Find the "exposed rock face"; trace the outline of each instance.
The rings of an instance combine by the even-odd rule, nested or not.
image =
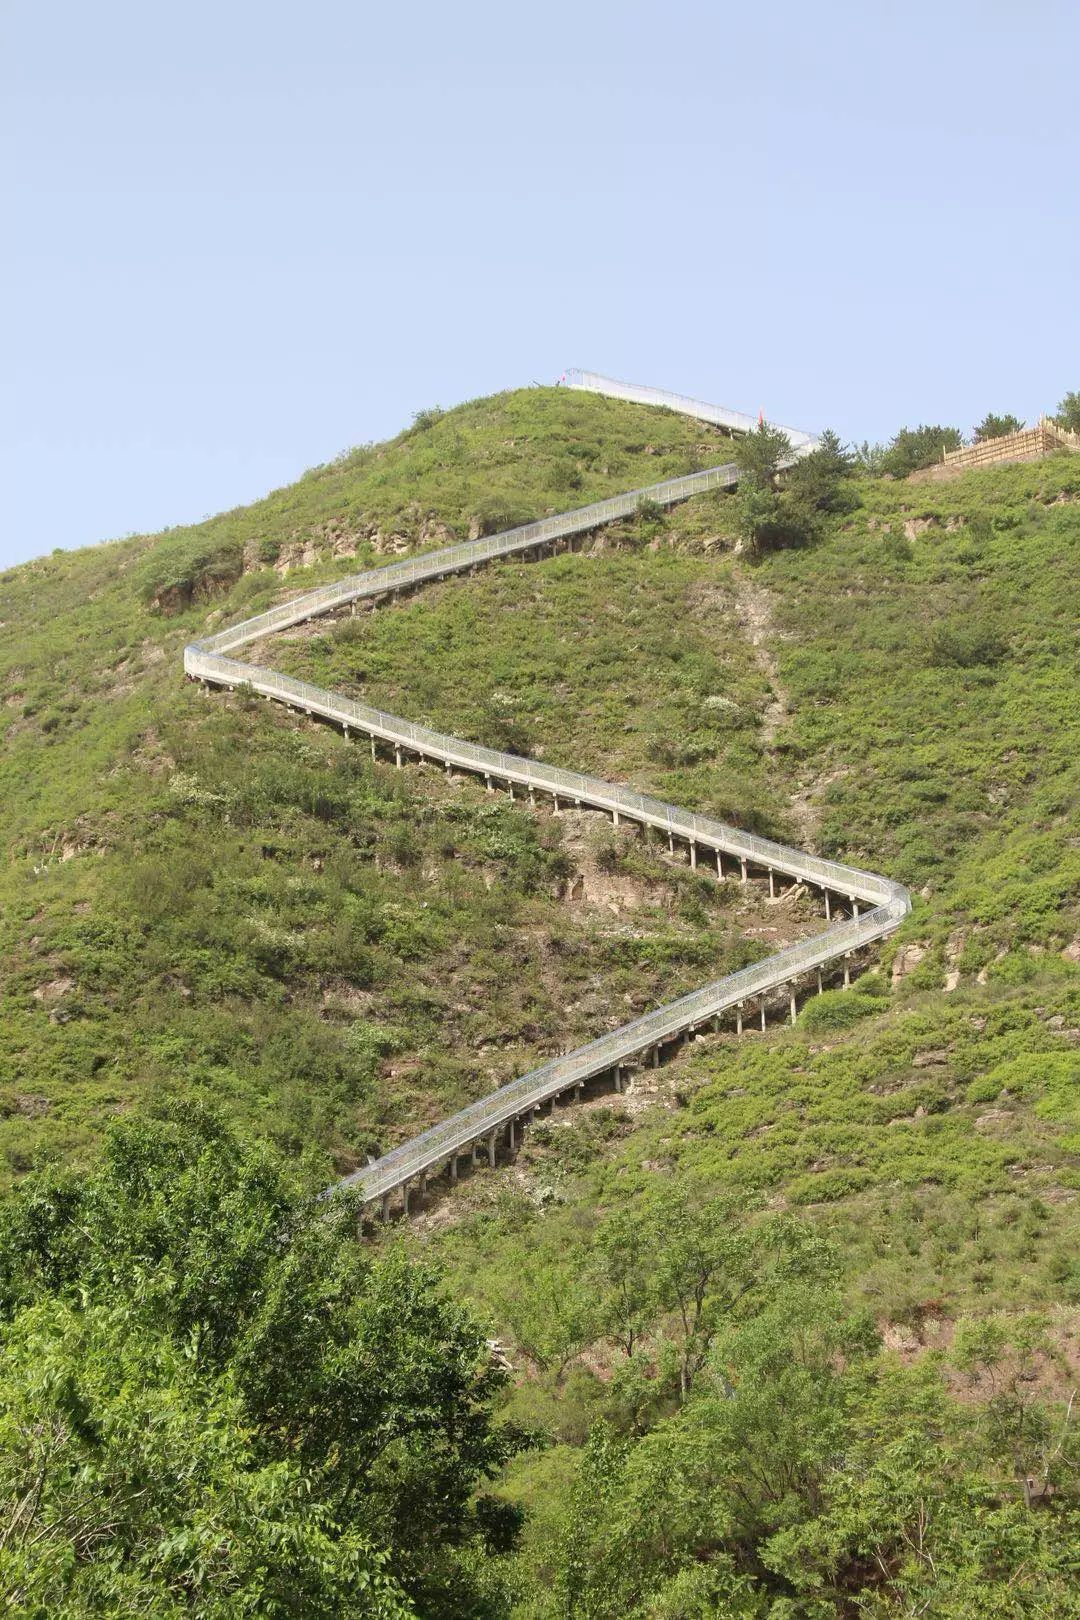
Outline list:
[[[911,943],[900,948],[893,962],[891,976],[894,986],[909,974],[923,961],[927,954],[927,947],[917,943]]]

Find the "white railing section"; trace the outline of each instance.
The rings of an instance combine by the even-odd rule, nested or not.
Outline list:
[[[374,599],[466,570],[496,558],[522,554],[635,513],[644,500],[666,505],[708,490],[734,486],[738,469],[731,463],[648,486],[482,539],[454,545],[363,572],[307,593],[184,648],[185,671],[195,679],[253,691],[407,751],[505,783],[602,810],[656,829],[691,846],[770,868],[872,908],[865,915],[837,922],[820,934],[695,991],[513,1081],[346,1178],[340,1185],[358,1188],[366,1201],[384,1198],[567,1089],[629,1061],[751,999],[790,983],[794,978],[883,938],[911,911],[908,891],[886,878],[746,832],[603,779],[482,746],[438,732],[338,694],[226,655],[274,632],[364,599]],[[683,400],[672,407],[697,416],[697,402]]]
[[[758,424],[758,418],[664,390],[628,383],[571,367],[564,375],[565,386],[647,405],[662,407],[709,422],[735,433],[753,432]],[[796,456],[808,453],[816,447],[817,439],[808,433],[769,422],[771,427],[779,427],[788,437]]]

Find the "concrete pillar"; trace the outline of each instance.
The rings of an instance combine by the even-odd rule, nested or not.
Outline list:
[[[508,780],[507,787],[508,785],[509,796],[512,802],[515,799],[514,784],[512,780]]]
[[[748,880],[747,863],[745,857],[740,858],[741,872],[741,881],[744,885]]]
[[[668,837],[669,854],[674,855],[674,837],[669,829]]]
[[[449,1163],[450,1165],[450,1179],[452,1183],[456,1183],[459,1177],[458,1156],[456,1152],[451,1155]]]
[[[859,916],[859,906],[857,901],[853,898],[851,903],[852,905],[852,915],[853,919],[857,920]]]
[[[395,764],[398,769],[402,769],[402,752],[400,746],[395,745]]]
[[[384,1223],[388,1222],[390,1211],[390,1197],[388,1193],[383,1193],[381,1201],[381,1218]]]
[[[623,1089],[621,1069],[621,1065],[616,1065],[614,1069],[614,1089],[617,1094],[621,1094]]]
[[[559,804],[559,797],[557,793],[553,793],[553,814],[556,816],[560,816],[561,812]]]
[[[407,1217],[409,1213],[409,1184],[406,1180],[402,1185],[403,1214]]]
[[[723,875],[722,853],[719,847],[715,852],[716,866],[718,879],[723,879]]]
[[[736,1014],[736,1032],[740,1037],[743,1033],[743,1003],[737,1003]]]
[[[660,1045],[658,1044],[653,1048],[652,1055],[652,1065],[655,1069],[660,1066]]]
[[[451,762],[447,759],[444,763],[446,777],[450,778],[452,774]]]
[[[486,790],[489,793],[494,792],[491,774],[485,772],[484,775]]]
[[[491,1132],[488,1137],[487,1143],[489,1166],[493,1168],[496,1162],[496,1140],[495,1133]]]
[[[790,990],[790,1019],[793,1026],[796,1022],[796,998],[793,986]]]
[[[822,971],[819,965],[817,969],[817,992],[820,996],[823,992],[823,986]]]
[[[613,826],[618,827],[620,824],[619,817],[619,813],[617,809],[612,809],[612,820]]]
[[[584,1086],[583,1082],[579,1081],[575,1085],[574,1089],[576,1101],[581,1101],[583,1096]]]
[[[761,1031],[764,1033],[766,1029],[766,1010],[764,1000],[761,1001],[760,1008],[760,1019]]]
[[[350,737],[350,732],[348,724],[343,724],[343,734],[346,740]]]
[[[831,921],[831,907],[830,892],[826,888],[824,892],[826,921]]]
[[[769,891],[770,899],[775,899],[775,878],[773,869],[770,866],[769,871]]]
[[[478,1145],[475,1140],[470,1146],[471,1162],[474,1166],[478,1163]]]
[[[376,758],[376,742],[373,734],[370,739],[370,753],[372,761],[374,762]]]
[[[843,961],[844,963],[844,989],[850,988],[850,961],[849,956],[845,954]]]
[[[419,1196],[422,1201],[426,1195],[428,1179],[428,1175],[426,1171],[419,1176]]]
[[[691,839],[690,844],[690,865],[692,869],[696,869],[697,865],[697,843]]]
[[[528,788],[528,795],[530,806],[535,807],[535,794],[533,786],[530,784]]]

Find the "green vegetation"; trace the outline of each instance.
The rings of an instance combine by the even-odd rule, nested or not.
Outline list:
[[[430,1269],[366,1254],[357,1241],[355,1211],[316,1202],[312,1172],[298,1178],[273,1153],[243,1146],[212,1118],[185,1107],[164,1118],[113,1126],[99,1168],[89,1178],[67,1171],[29,1179],[3,1210],[0,1297],[4,1342],[0,1395],[0,1583],[10,1612],[74,1616],[147,1614],[383,1616],[483,1614],[495,1593],[484,1560],[513,1531],[514,1513],[475,1491],[521,1443],[490,1423],[490,1400],[502,1380],[474,1323],[440,1294]]]
[[[1011,413],[999,414],[988,412],[981,422],[974,428],[973,435],[975,442],[993,439],[1020,431],[1024,425],[1021,419]]]
[[[918,893],[916,914],[852,988],[810,999],[794,1027],[705,1038],[616,1098],[598,1097],[534,1125],[514,1163],[466,1177],[405,1232],[362,1244],[313,1189],[545,1056],[821,924],[810,900],[713,883],[630,830],[514,804],[434,771],[370,761],[364,748],[241,694],[208,698],[180,683],[179,648],[195,634],[373,560],[730,458],[730,441],[677,417],[558,390],[536,390],[423,416],[393,444],[358,452],[254,506],[203,526],[32,564],[0,578],[0,793],[7,859],[0,880],[0,1141],[15,1190],[1,1209],[0,1479],[9,1525],[35,1500],[35,1531],[8,1535],[5,1596],[15,1613],[384,1613],[628,1617],[1066,1616],[1078,1613],[1077,1439],[1067,1414],[1080,1340],[1080,883],[1075,646],[1080,460],[1067,454],[923,485],[853,475],[837,442],[756,490],[805,522],[796,543],[749,545],[739,497],[640,511],[569,556],[501,567],[367,616],[302,628],[269,644],[269,661],[444,729],[602,773],[896,876]],[[483,1338],[497,1338],[513,1371],[495,1377]]]
[[[1069,391],[1059,403],[1055,419],[1062,428],[1074,432],[1080,432],[1080,392]]]

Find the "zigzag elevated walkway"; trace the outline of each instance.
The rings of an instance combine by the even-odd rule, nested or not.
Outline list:
[[[782,992],[794,1022],[798,989],[840,969],[847,985],[852,955],[889,935],[911,911],[906,889],[881,876],[768,840],[605,780],[466,742],[233,656],[240,649],[285,628],[363,602],[375,603],[504,557],[535,558],[573,544],[575,537],[635,513],[644,500],[668,506],[709,490],[734,488],[739,470],[732,463],[652,485],[498,534],[385,565],[311,592],[185,647],[183,664],[189,677],[224,688],[242,687],[369,738],[371,750],[391,750],[398,767],[407,754],[482,777],[488,789],[592,809],[660,833],[671,852],[685,847],[691,863],[740,882],[764,871],[773,891],[778,877],[822,892],[827,926],[821,933],[661,1007],[514,1080],[337,1183],[388,1217],[395,1194],[408,1214],[411,1192],[422,1196],[430,1178],[445,1171],[455,1181],[462,1157],[475,1161],[478,1151],[494,1164],[501,1144],[513,1152],[519,1131],[542,1107],[608,1076],[618,1091],[627,1067],[659,1062],[664,1047],[730,1019],[740,1034],[749,1015],[766,1025],[766,1000]],[[656,402],[699,416],[700,403],[665,394]],[[710,420],[738,415],[712,406]],[[605,380],[586,374],[593,392]],[[811,436],[799,435],[803,454]]]

